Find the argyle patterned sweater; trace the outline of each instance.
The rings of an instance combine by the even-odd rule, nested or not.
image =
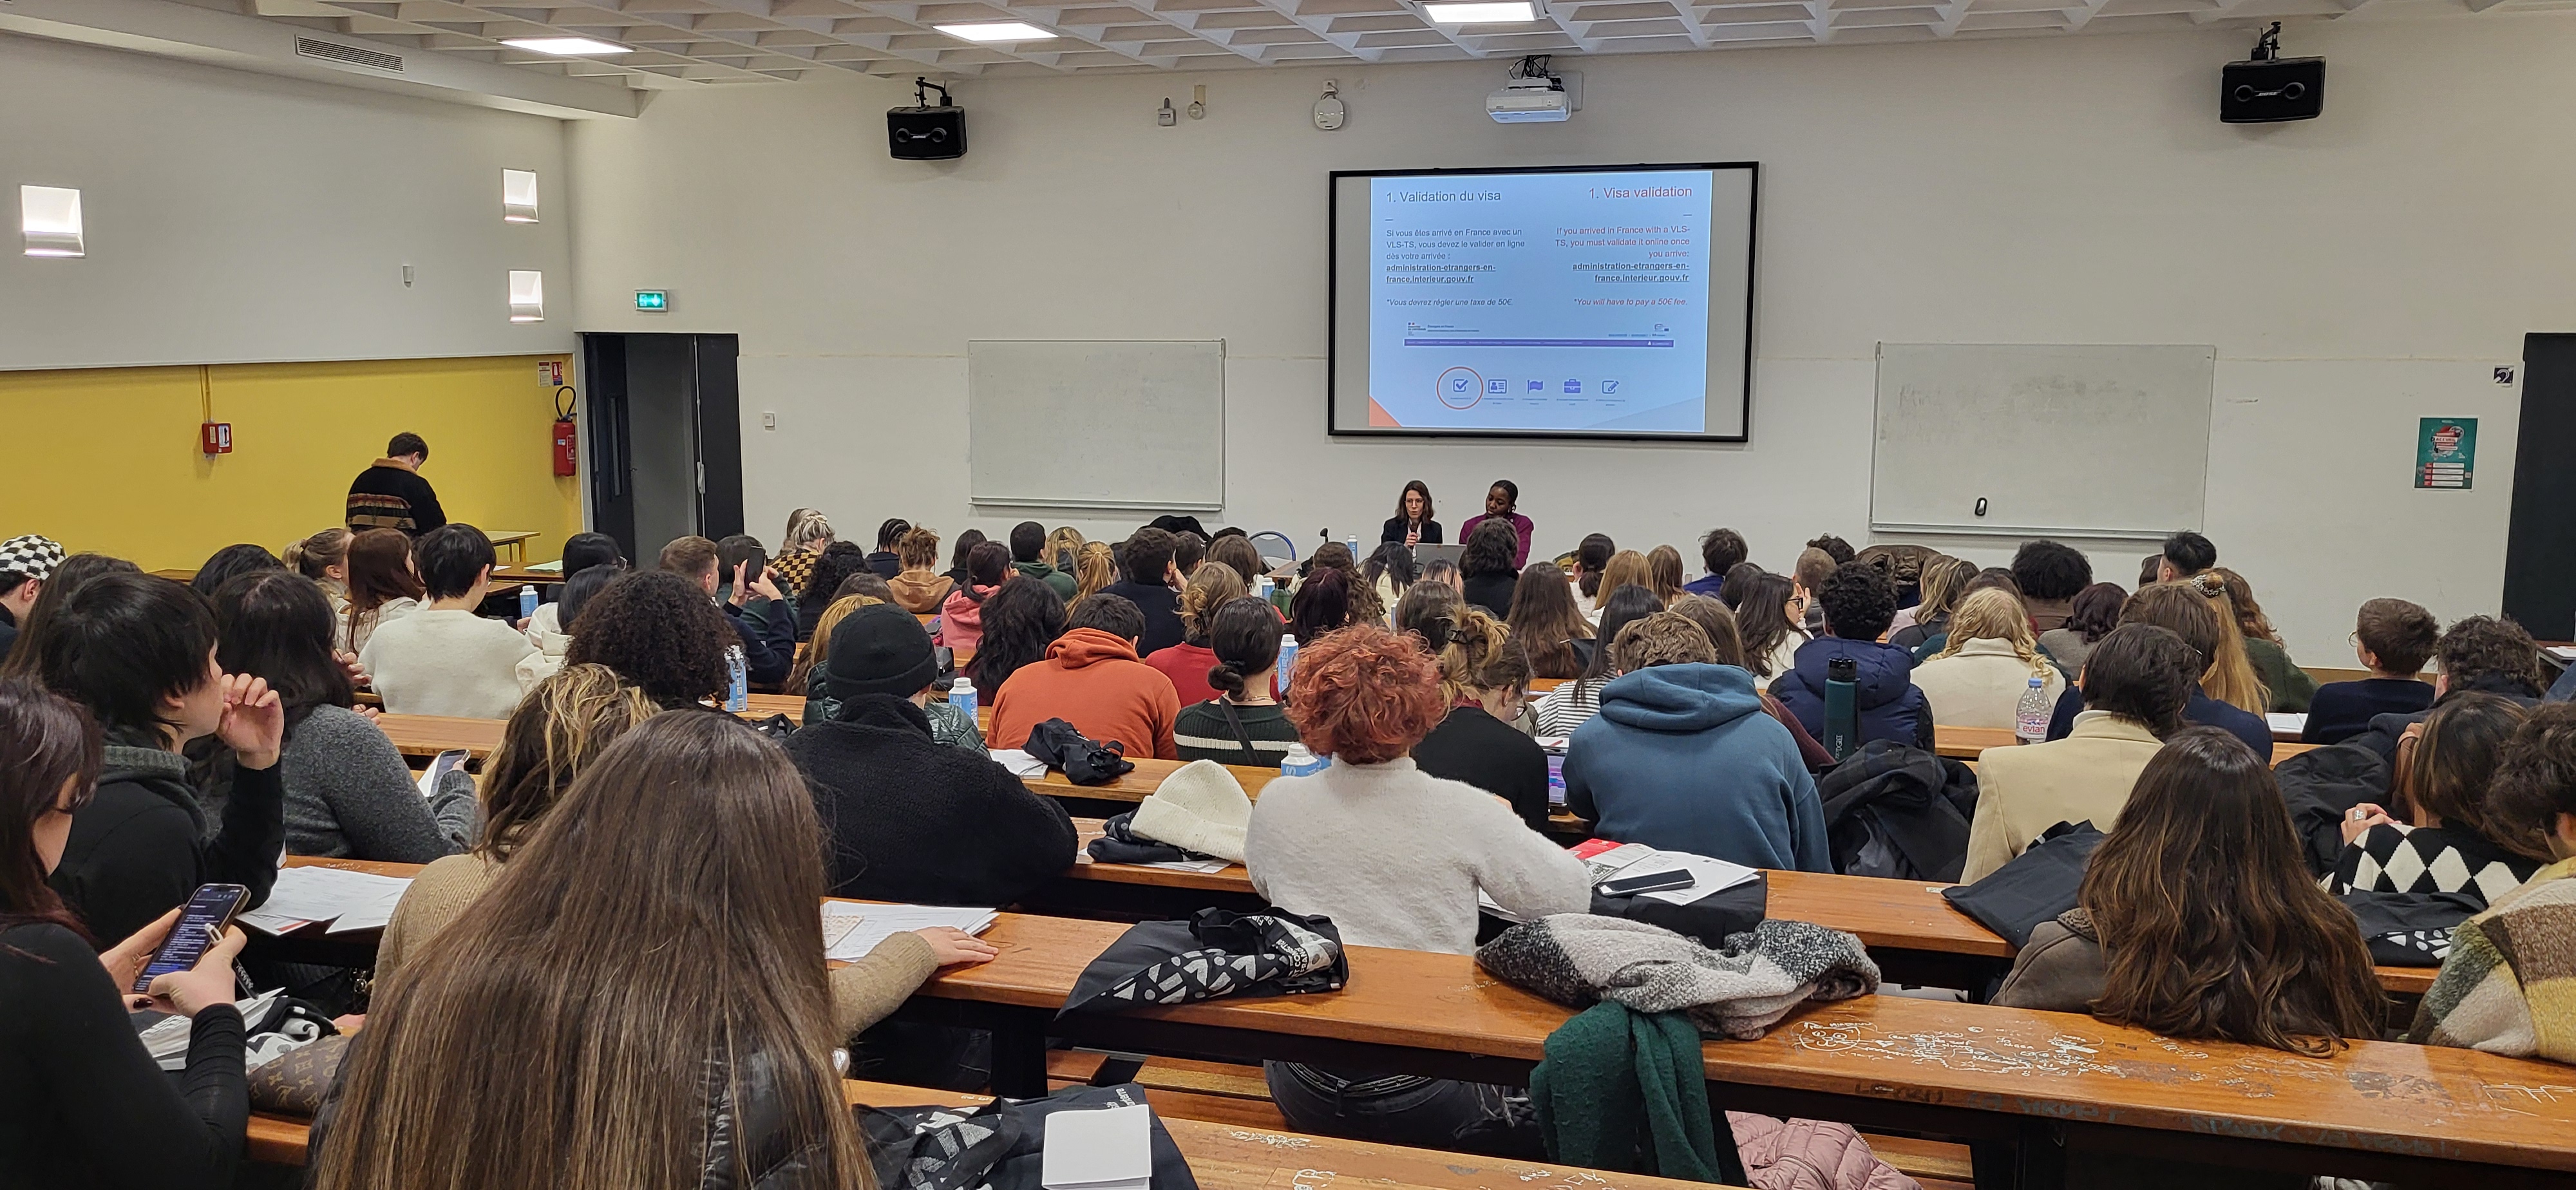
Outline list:
[[[2565,860],[2543,868],[2526,883],[2456,928],[2451,950],[2407,1035],[2411,1042],[2476,1049],[2495,1054],[2576,1064],[2576,877],[2576,860]]]
[[[2479,835],[2454,827],[2409,827],[2381,823],[2346,845],[2325,887],[2336,896],[2351,891],[2399,893],[2465,892],[2491,905],[2530,878],[2544,863],[2507,851]]]

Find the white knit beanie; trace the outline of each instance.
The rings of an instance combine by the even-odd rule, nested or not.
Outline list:
[[[1223,765],[1205,759],[1190,762],[1173,771],[1138,807],[1129,825],[1136,835],[1207,855],[1243,863],[1251,802],[1238,781]]]

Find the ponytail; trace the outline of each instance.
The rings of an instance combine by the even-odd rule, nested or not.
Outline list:
[[[1485,690],[1525,690],[1531,673],[1526,650],[1510,636],[1504,624],[1480,608],[1471,606],[1460,609],[1437,647],[1441,673],[1441,687],[1444,698],[1454,702]]]

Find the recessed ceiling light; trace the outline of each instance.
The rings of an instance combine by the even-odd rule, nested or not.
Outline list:
[[[1425,14],[1433,23],[1448,24],[1526,23],[1541,19],[1537,5],[1530,0],[1480,0],[1480,2],[1450,3],[1427,3],[1422,6]]]
[[[515,48],[556,56],[595,56],[623,54],[633,52],[629,47],[582,37],[537,37],[504,39],[502,44]]]
[[[939,24],[932,26],[939,32],[965,40],[977,42],[1013,42],[1056,38],[1056,34],[1024,22],[1009,21],[954,24]]]

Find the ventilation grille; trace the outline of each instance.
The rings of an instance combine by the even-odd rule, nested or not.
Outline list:
[[[403,59],[397,55],[300,36],[295,39],[295,54],[392,72],[401,72],[405,69]]]

